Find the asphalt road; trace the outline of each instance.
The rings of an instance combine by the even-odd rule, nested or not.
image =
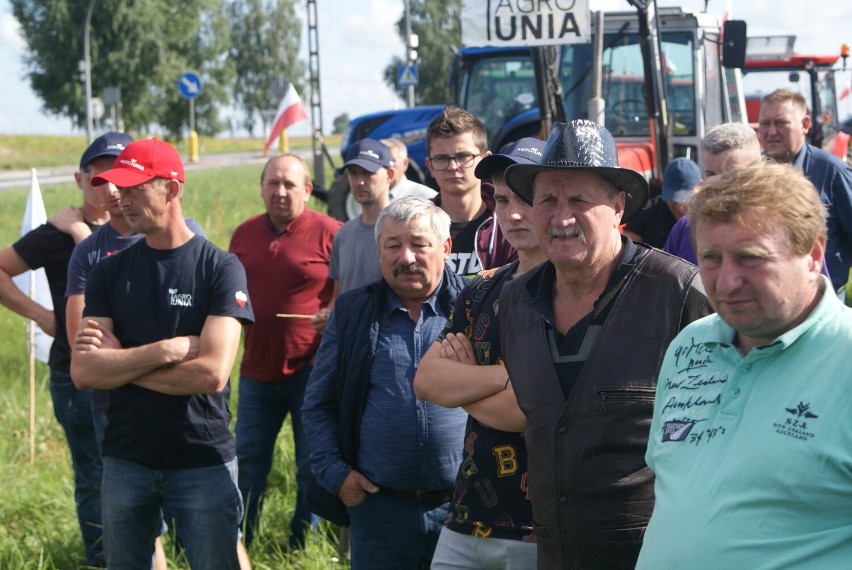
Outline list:
[[[240,153],[220,154],[201,156],[198,163],[191,163],[184,157],[185,168],[187,172],[206,169],[255,164],[260,165],[264,164],[269,157],[264,157],[261,152],[242,152]],[[72,182],[78,165],[61,167],[49,167],[37,169],[38,184],[42,187],[53,184]],[[29,170],[16,170],[12,171],[0,171],[0,190],[29,187],[31,174]],[[310,162],[313,152],[309,149],[292,151]]]

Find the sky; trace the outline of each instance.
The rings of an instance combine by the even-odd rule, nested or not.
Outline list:
[[[393,26],[403,12],[404,0],[317,0],[321,92],[325,132],[331,132],[332,120],[344,112],[352,117],[392,108],[399,108],[405,105],[384,83],[383,70],[394,55],[404,56],[404,47]],[[733,18],[747,20],[748,36],[791,34],[797,35],[795,51],[802,53],[836,53],[841,43],[852,43],[852,3],[835,0],[810,0],[806,14],[802,14],[802,3],[798,0],[778,0],[774,2],[758,2],[754,0],[731,0]],[[67,118],[44,115],[41,103],[31,90],[25,76],[26,70],[23,60],[26,54],[26,47],[11,11],[9,0],[0,0],[0,122],[0,134],[78,134]],[[623,0],[589,0],[591,10],[627,10],[630,6]],[[684,10],[704,11],[705,0],[657,0],[660,6],[680,5]],[[708,0],[708,12],[722,14],[726,9],[726,0]],[[840,104],[841,119],[851,112],[849,97]],[[851,70],[838,75],[840,86],[850,85]],[[303,58],[307,61],[307,23],[305,19],[303,27]],[[307,133],[307,123],[293,127],[290,132],[295,135]]]

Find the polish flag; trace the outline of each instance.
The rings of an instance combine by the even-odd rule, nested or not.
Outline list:
[[[291,82],[278,109],[274,123],[262,154],[266,155],[269,148],[278,137],[291,125],[309,118],[306,110],[300,98]]]

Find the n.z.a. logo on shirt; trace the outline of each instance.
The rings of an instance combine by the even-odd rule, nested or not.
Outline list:
[[[178,289],[174,288],[168,288],[169,300],[169,306],[192,307],[192,295],[187,293],[178,293]]]
[[[695,421],[683,420],[666,421],[663,427],[662,441],[665,442],[669,441],[678,442],[686,440],[695,423]]]
[[[804,441],[808,441],[816,436],[811,430],[810,432],[812,421],[820,417],[810,410],[810,403],[805,403],[800,401],[796,407],[784,408],[787,415],[783,423],[779,422],[773,423],[776,433]]]

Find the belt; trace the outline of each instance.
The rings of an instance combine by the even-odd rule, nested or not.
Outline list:
[[[417,491],[408,491],[398,490],[386,487],[380,487],[380,492],[389,496],[414,501],[429,507],[436,507],[445,503],[452,499],[454,490],[452,488],[443,490],[433,491],[415,490]]]

